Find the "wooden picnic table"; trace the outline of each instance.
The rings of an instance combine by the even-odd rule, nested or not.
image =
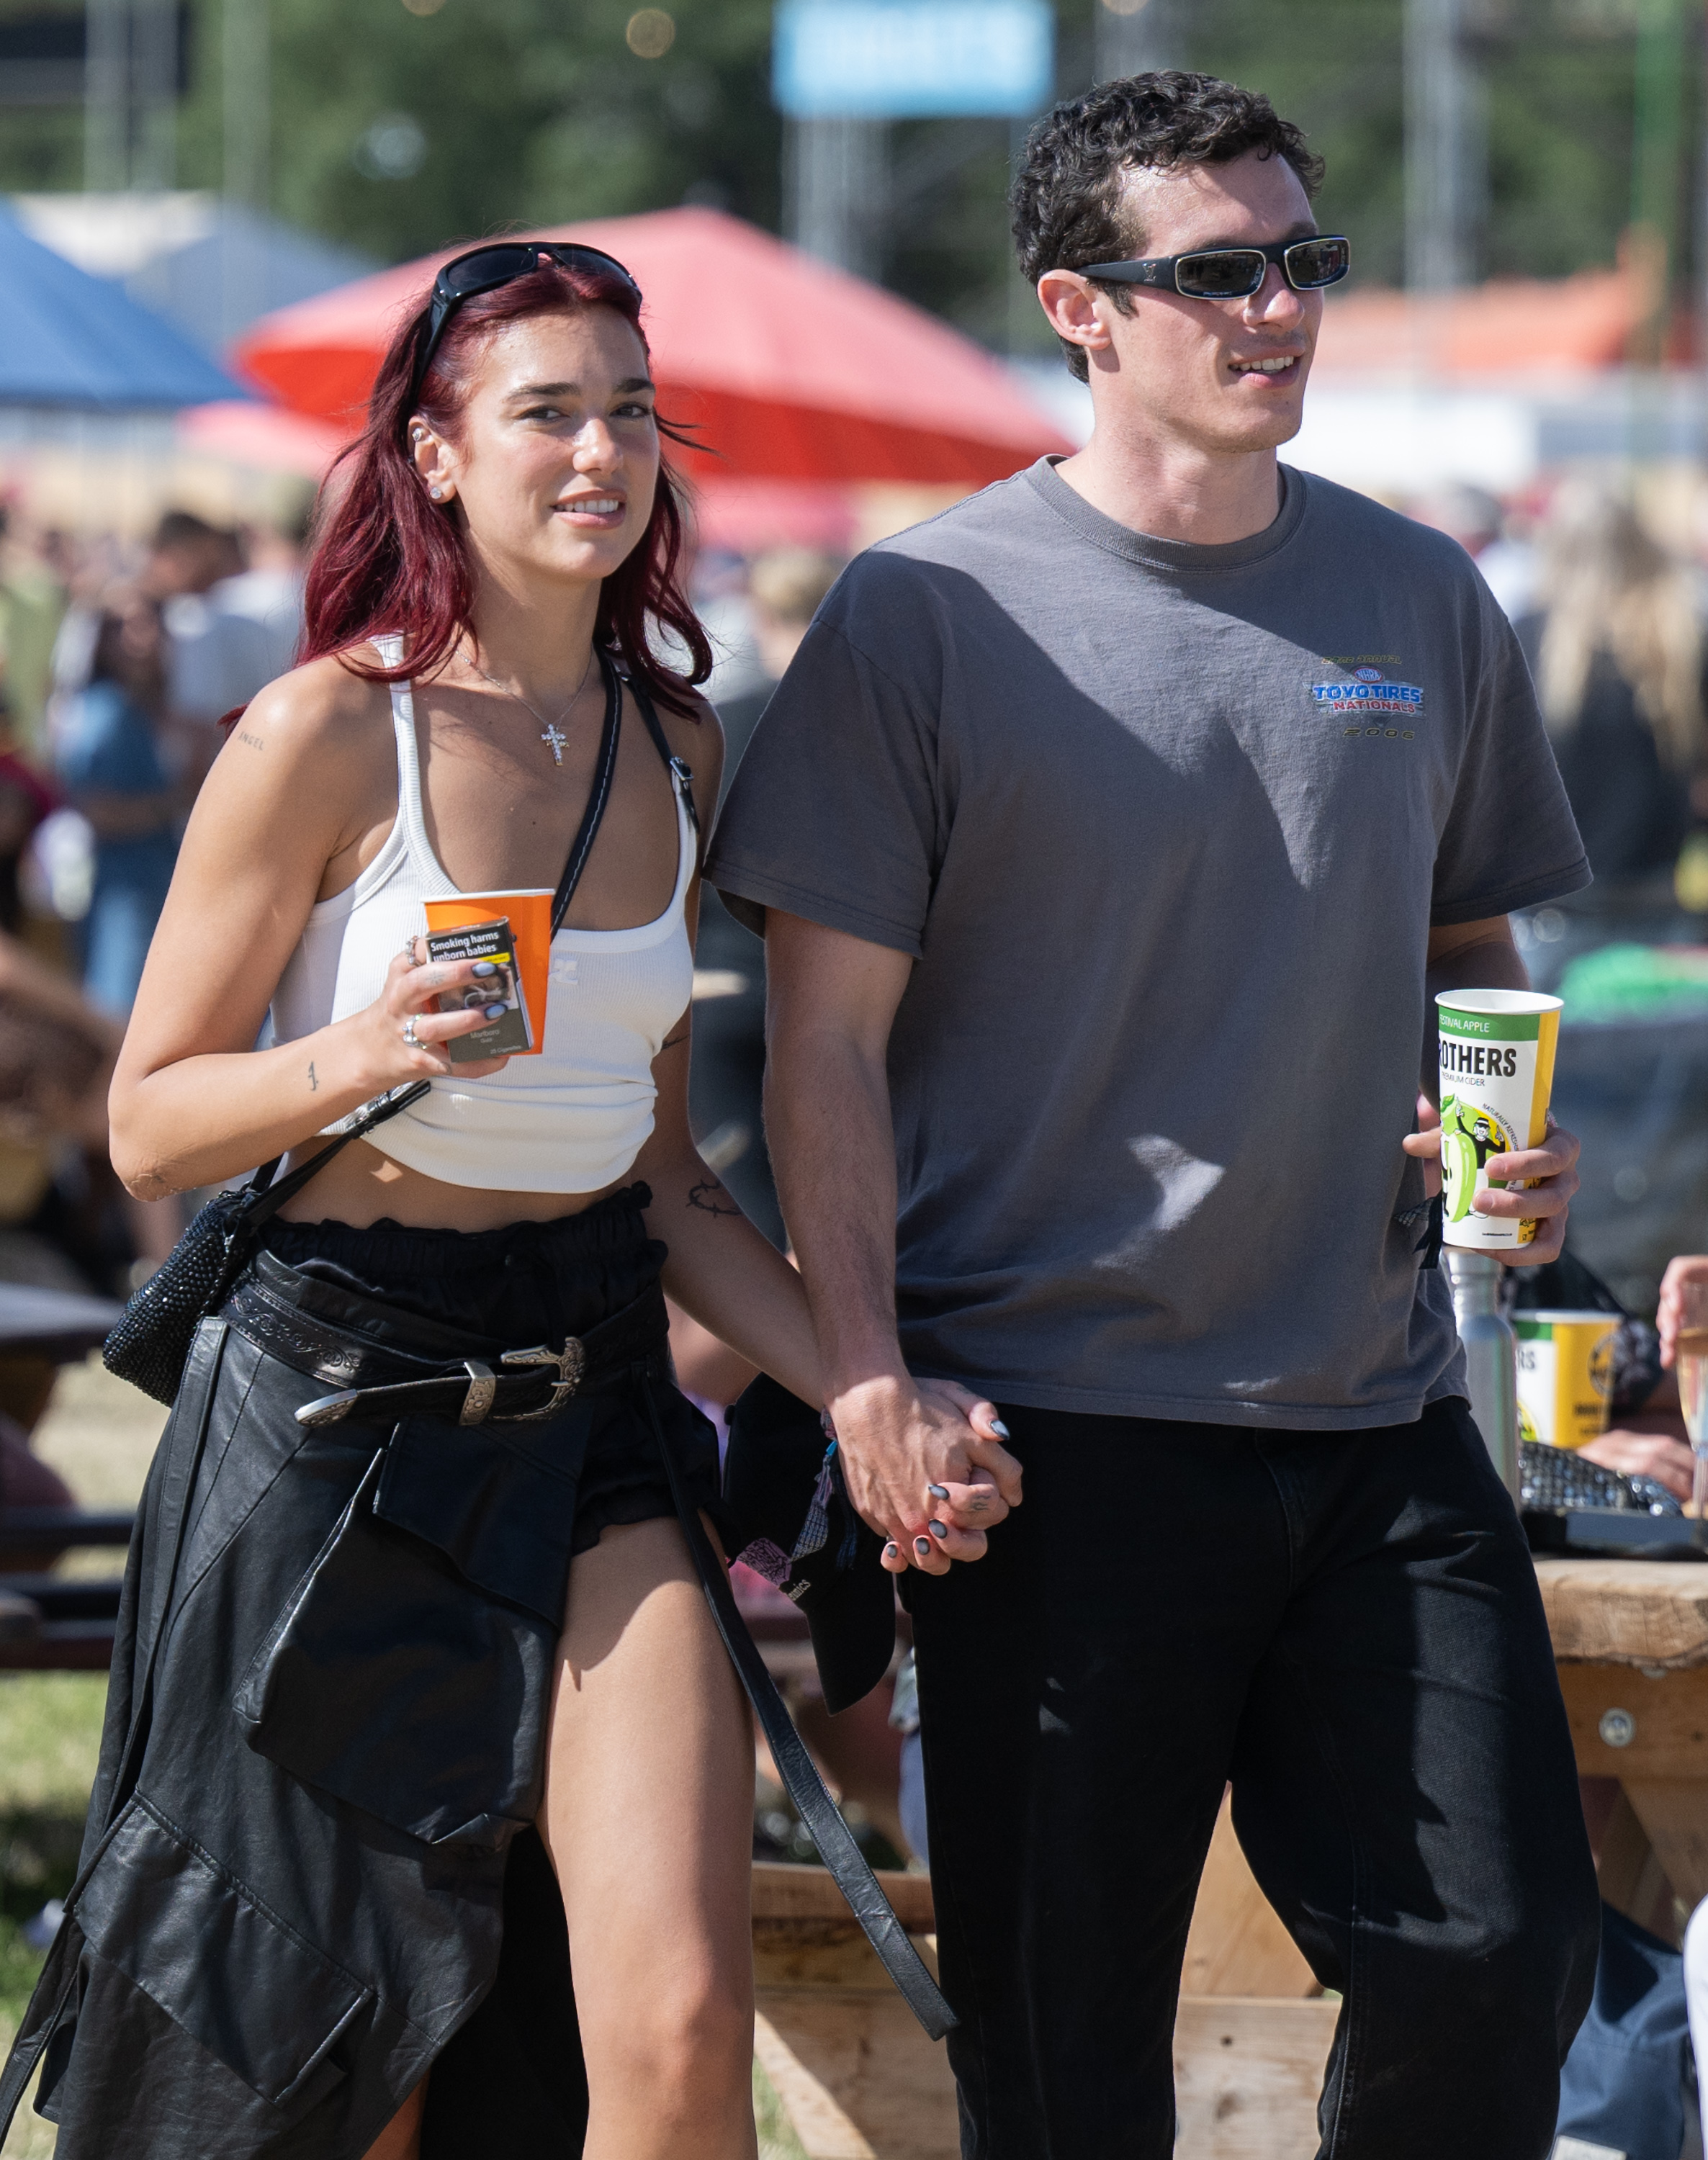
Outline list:
[[[1537,1565],[1581,1775],[1586,1779],[1586,1805],[1604,1898],[1653,1930],[1675,1941],[1689,1911],[1708,1893],[1708,1563],[1543,1559]]]
[[[1536,1563],[1582,1777],[1597,1864],[1607,1902],[1675,1939],[1680,1915],[1708,1893],[1708,1564],[1544,1559]],[[923,2038],[821,1869],[779,1866],[756,1869],[754,1902],[760,2056],[812,2160],[954,2160],[959,2151],[953,2083],[943,2049]],[[1309,2160],[1316,2150],[1316,2102],[1340,2006],[1326,1999],[1243,1861],[1225,1800],[1211,1846],[1189,1935],[1174,2048],[1181,2121],[1176,2160]],[[936,1946],[927,1878],[884,1877],[905,1924],[932,1963]]]

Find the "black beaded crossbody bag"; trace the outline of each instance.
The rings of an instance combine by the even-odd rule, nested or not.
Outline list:
[[[392,1097],[333,1140],[332,1145],[275,1183],[271,1181],[282,1156],[260,1168],[247,1185],[219,1192],[201,1207],[164,1263],[131,1295],[122,1317],[105,1341],[101,1357],[107,1369],[165,1405],[175,1400],[195,1332],[202,1318],[217,1309],[251,1257],[266,1223],[342,1149],[427,1093],[430,1083],[423,1079]]]

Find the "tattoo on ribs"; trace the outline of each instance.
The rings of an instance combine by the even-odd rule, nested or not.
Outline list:
[[[688,1195],[688,1206],[715,1216],[736,1217],[741,1212],[717,1180],[712,1179],[695,1184]]]

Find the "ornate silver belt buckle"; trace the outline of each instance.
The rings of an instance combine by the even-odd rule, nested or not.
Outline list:
[[[587,1361],[584,1346],[579,1338],[567,1338],[561,1351],[555,1352],[543,1345],[524,1350],[506,1352],[501,1354],[501,1363],[506,1368],[547,1367],[554,1368],[557,1376],[549,1400],[537,1410],[501,1418],[496,1421],[517,1422],[545,1420],[556,1414],[568,1399],[576,1393],[584,1376]]]

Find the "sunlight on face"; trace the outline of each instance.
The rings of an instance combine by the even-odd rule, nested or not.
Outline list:
[[[636,329],[614,309],[596,305],[567,314],[530,317],[498,328],[470,356],[465,408],[451,449],[451,473],[471,547],[490,572],[507,579],[597,581],[610,574],[640,542],[647,527],[658,479],[660,450],[650,372],[644,345]]]
[[[1111,335],[1109,350],[1089,355],[1092,368],[1105,378],[1105,392],[1151,428],[1212,452],[1236,453],[1271,449],[1292,439],[1300,426],[1304,392],[1321,319],[1323,293],[1295,292],[1273,262],[1259,292],[1242,300],[1207,301],[1150,288],[1130,288],[1132,313],[1124,316],[1106,299],[1098,309]],[[1276,242],[1308,236],[1318,229],[1301,182],[1285,161],[1251,153],[1224,164],[1140,169],[1129,177],[1128,198],[1146,257],[1167,257],[1208,248]]]

